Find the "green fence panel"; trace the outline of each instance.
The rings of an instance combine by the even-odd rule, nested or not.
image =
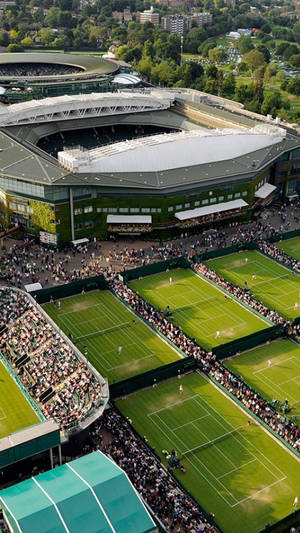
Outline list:
[[[256,242],[246,242],[240,244],[224,248],[221,248],[214,250],[209,251],[193,257],[193,262],[201,262],[235,253],[236,253],[242,250],[248,250],[257,249],[257,245]]]
[[[254,333],[224,344],[218,346],[213,349],[214,354],[217,356],[217,359],[224,359],[236,354],[236,353],[246,351],[253,348],[280,337],[284,336],[285,332],[284,327],[280,325],[276,325],[274,326]]]
[[[269,238],[268,241],[272,243],[277,242],[281,240],[287,240],[300,235],[300,229],[296,229],[288,232],[278,234],[280,235],[275,235]]]
[[[293,526],[299,526],[300,522],[300,508],[277,522],[273,524],[267,526],[262,530],[258,533],[290,533]]]
[[[143,388],[146,388],[157,384],[162,381],[184,373],[192,371],[197,368],[197,361],[191,357],[187,357],[182,359],[146,372],[119,382],[111,384],[109,388],[110,390],[110,399],[114,400],[119,397],[125,396]]]
[[[55,300],[60,299],[71,296],[81,293],[83,289],[87,292],[89,291],[98,289],[103,290],[109,288],[108,284],[104,276],[100,275],[71,282],[67,284],[63,285],[59,285],[31,292],[31,294],[36,300],[40,304],[42,304],[50,301],[51,297]]]
[[[127,282],[136,279],[140,277],[144,277],[158,273],[166,271],[167,269],[182,268],[189,268],[190,264],[186,258],[182,256],[174,258],[164,261],[162,261],[133,269],[126,271],[121,272],[120,274],[124,281]]]

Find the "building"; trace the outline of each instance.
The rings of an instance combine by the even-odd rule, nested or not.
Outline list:
[[[131,76],[130,80],[120,80],[135,89],[117,92],[66,96],[28,102],[0,108],[0,220],[8,226],[19,224],[29,233],[39,235],[39,231],[48,232],[50,240],[63,242],[92,237],[105,238],[110,234],[127,231],[119,217],[130,217],[130,232],[140,233],[146,230],[159,237],[168,227],[168,234],[180,234],[181,223],[176,215],[180,211],[209,207],[213,210],[219,205],[240,199],[248,204],[242,212],[236,212],[236,216],[250,217],[258,200],[256,193],[266,183],[272,185],[277,196],[283,199],[300,193],[300,130],[295,126],[244,110],[241,104],[189,89],[136,89],[138,80]],[[140,216],[147,218],[147,226],[141,227]],[[205,225],[205,219],[198,220],[199,224]],[[224,214],[217,219],[227,218]]]
[[[162,17],[161,24],[163,30],[169,33],[174,34],[183,35],[186,30],[186,16],[179,14],[176,14],[172,15],[168,15],[164,17]]]
[[[95,531],[127,533],[131,531],[138,533],[150,533],[159,531],[155,523],[148,512],[143,502],[124,471],[100,451],[92,453],[14,485],[0,492],[0,499],[4,520],[9,530],[13,533],[40,533],[66,531],[70,533],[94,533]]]
[[[143,12],[139,12],[138,15],[138,20],[140,24],[143,24],[147,22],[151,22],[154,25],[159,25],[160,21],[160,16],[159,14],[154,12],[153,7],[152,5],[151,8],[148,10],[144,10]]]
[[[114,11],[112,14],[113,18],[118,21],[119,24],[121,25],[132,20],[132,14],[129,8],[128,8],[121,11]]]
[[[204,26],[208,25],[212,23],[213,17],[211,13],[207,12],[202,12],[198,13],[194,13],[191,18],[192,22],[196,22],[197,26]]]

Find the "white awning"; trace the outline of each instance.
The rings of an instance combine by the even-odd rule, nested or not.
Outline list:
[[[271,193],[275,191],[276,187],[275,186],[268,183],[266,183],[256,191],[255,196],[255,197],[263,199],[267,198]]]
[[[87,244],[89,243],[89,239],[87,238],[80,238],[82,239],[73,240],[72,243],[74,246],[78,246],[83,244]]]
[[[151,224],[152,222],[152,216],[130,215],[108,215],[107,218],[107,223],[114,224]]]
[[[240,208],[245,207],[248,205],[245,201],[241,199],[237,199],[232,201],[219,203],[220,204],[209,205],[201,208],[197,208],[192,210],[181,211],[175,214],[175,217],[182,221],[187,220],[192,218],[196,218],[212,214]]]
[[[25,284],[25,289],[28,293],[33,291],[40,290],[42,289],[42,285],[38,282],[37,283],[33,283],[26,285]]]

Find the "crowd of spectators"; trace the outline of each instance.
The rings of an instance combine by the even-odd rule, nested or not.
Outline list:
[[[271,309],[258,300],[253,296],[248,288],[243,288],[227,280],[203,263],[195,263],[194,268],[204,276],[218,285],[236,298],[237,298],[245,304],[250,307],[263,316],[277,325],[281,324],[283,325],[287,324],[287,320],[273,309]]]
[[[182,491],[169,474],[167,470],[163,468],[160,462],[150,450],[143,440],[134,433],[128,422],[114,410],[110,409],[104,413],[101,423],[114,437],[103,449],[127,474],[137,490],[150,507],[155,515],[157,515],[168,531],[173,532],[187,531],[191,533],[214,533],[218,531],[207,519],[187,494]],[[99,432],[94,427],[93,436],[97,443]]]
[[[6,64],[2,64],[0,68],[0,76],[23,77],[49,76],[62,75],[68,75],[77,73],[82,72],[81,68],[74,66],[66,65],[62,64],[40,63],[8,63]]]
[[[274,245],[263,240],[258,242],[259,248],[262,252],[276,260],[293,269],[300,272],[300,261],[292,257]]]
[[[152,228],[151,224],[129,224],[125,223],[127,224],[109,224],[108,226],[108,230],[109,232],[118,233],[127,233],[136,234],[149,232],[153,229]]]
[[[242,379],[235,376],[231,373],[220,363],[216,359],[215,355],[211,352],[207,352],[197,344],[195,340],[190,338],[183,332],[181,328],[175,325],[161,312],[152,307],[149,303],[145,302],[138,294],[118,279],[114,279],[111,283],[111,288],[115,292],[129,305],[146,320],[171,341],[184,353],[197,359],[200,369],[208,374],[218,381],[221,385],[234,395],[250,410],[294,448],[300,452],[300,429],[291,420],[287,419],[280,414],[260,396],[244,383]],[[285,320],[276,313],[270,310],[267,314],[275,323],[280,323],[285,324]],[[266,312],[264,307],[261,311]]]
[[[0,311],[3,307],[3,316],[1,320],[0,337],[0,350],[12,367],[32,397],[39,405],[45,416],[55,420],[61,428],[67,429],[75,425],[86,417],[91,410],[98,407],[103,401],[101,386],[99,382],[83,361],[79,359],[73,349],[56,331],[53,327],[31,302],[26,294],[5,288],[0,288]]]

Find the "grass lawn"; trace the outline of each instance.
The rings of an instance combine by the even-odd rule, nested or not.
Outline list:
[[[270,325],[250,312],[235,301],[225,297],[224,293],[188,269],[179,269],[146,277],[130,283],[131,287],[137,291],[148,301],[158,308],[166,309],[167,305],[170,305],[174,322],[182,327],[185,333],[196,339],[200,345],[208,349],[266,328]],[[220,332],[217,338],[217,331]],[[172,277],[172,282],[168,281]]]
[[[5,437],[15,432],[26,428],[33,425],[37,424],[41,421],[38,416],[32,408],[11,376],[2,363],[0,361],[0,388],[1,392],[0,399],[0,438]]]
[[[184,375],[180,382],[177,378],[164,382],[157,387],[144,390],[117,401],[117,406],[123,414],[132,420],[134,426],[141,435],[145,436],[166,464],[162,450],[171,451],[174,447],[186,470],[186,474],[176,469],[176,473],[184,485],[208,512],[213,512],[218,523],[225,533],[256,533],[268,523],[273,523],[292,512],[295,495],[299,493],[300,462],[264,431],[260,425],[253,422],[248,426],[248,417],[213,385],[197,373]],[[179,384],[183,384],[183,393],[179,394]]]
[[[287,398],[292,409],[288,416],[297,415],[300,419],[300,346],[292,341],[285,339],[281,339],[241,354],[223,362],[225,365],[234,372],[243,376],[248,383],[268,400],[278,399],[281,403]],[[271,361],[271,366],[268,366],[268,361]]]
[[[298,236],[293,238],[279,242],[274,243],[274,244],[277,248],[281,249],[289,255],[295,258],[300,261],[300,236]]]
[[[124,379],[179,359],[178,353],[174,350],[132,313],[108,291],[93,291],[82,295],[78,295],[61,300],[61,309],[52,303],[48,303],[43,306],[45,310],[50,316],[66,334],[72,333],[75,343],[83,353],[86,346],[88,350],[87,358],[102,375],[108,378],[110,382]],[[122,347],[121,353],[117,350]]]
[[[271,308],[275,309],[284,316],[290,319],[294,319],[300,315],[300,277],[274,261],[255,251],[244,251],[246,252],[236,253],[209,261],[207,265],[226,278],[243,287],[247,281],[248,287],[255,296]]]

